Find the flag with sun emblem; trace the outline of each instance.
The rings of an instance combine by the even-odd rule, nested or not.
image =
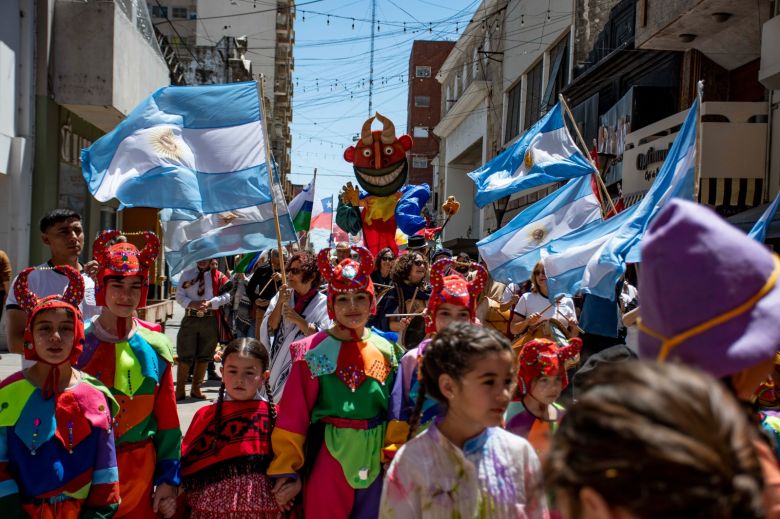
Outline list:
[[[256,81],[221,85],[164,87],[150,95],[110,132],[81,152],[83,175],[93,196],[103,203],[115,197],[125,207],[177,208],[207,214],[260,205],[269,202],[271,198],[262,129],[263,124]]]
[[[506,225],[477,243],[480,256],[484,259],[493,278],[502,282],[513,282],[518,283],[530,278],[534,264],[541,259],[541,251],[549,242],[601,221],[601,210],[599,201],[593,190],[591,176],[584,176],[569,181],[566,185],[520,212]]]
[[[549,183],[564,181],[591,173],[595,170],[583,153],[577,148],[564,122],[561,105],[558,103],[516,142],[503,152],[481,167],[467,175],[475,182],[476,192],[474,200],[477,207],[482,207],[503,197],[522,190]]]

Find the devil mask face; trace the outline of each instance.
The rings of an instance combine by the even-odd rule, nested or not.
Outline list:
[[[388,196],[398,191],[406,183],[408,168],[406,153],[412,146],[412,138],[406,134],[396,139],[394,126],[392,121],[377,113],[366,121],[363,126],[360,139],[355,146],[351,146],[345,150],[344,157],[347,162],[353,163],[356,178],[362,189],[374,196]],[[371,132],[371,124],[375,118],[383,124],[383,130]]]

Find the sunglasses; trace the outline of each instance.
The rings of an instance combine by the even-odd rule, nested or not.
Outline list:
[[[287,270],[288,273],[294,275],[302,274],[304,272],[302,268],[291,268]]]
[[[394,257],[390,256],[386,256],[381,258],[382,261],[386,261],[389,262],[394,260]]]
[[[414,260],[413,263],[415,266],[420,267],[425,265],[425,261],[424,260],[416,259],[418,260]]]

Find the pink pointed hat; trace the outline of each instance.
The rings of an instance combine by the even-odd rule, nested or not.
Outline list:
[[[643,240],[639,284],[641,307],[639,346],[640,357],[663,360],[675,360],[696,367],[717,377],[727,376],[774,358],[780,344],[780,258],[765,247],[725,221],[707,207],[674,198],[655,218]]]

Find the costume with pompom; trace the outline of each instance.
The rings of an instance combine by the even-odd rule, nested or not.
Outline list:
[[[290,345],[293,364],[280,404],[281,411],[272,438],[275,457],[268,471],[271,477],[298,477],[305,464],[311,470],[304,482],[304,507],[308,518],[327,517],[376,517],[382,485],[382,464],[381,453],[385,440],[389,398],[400,355],[399,348],[366,327],[362,336],[347,340],[336,339],[329,331],[322,331]],[[360,262],[347,258],[334,268],[330,265],[328,248],[321,251],[317,259],[320,271],[328,283],[328,307],[330,315],[334,317],[334,301],[339,294],[364,292],[370,295],[372,312],[375,306],[373,286],[370,276],[374,266],[373,256],[365,248],[353,247],[360,257]]]
[[[574,338],[567,344],[562,346],[548,339],[534,339],[524,344],[518,354],[517,382],[518,380],[517,395],[510,403],[505,414],[505,428],[515,434],[527,438],[541,458],[547,451],[552,437],[565,413],[564,407],[556,403],[552,404],[556,414],[552,420],[546,420],[531,413],[523,404],[522,398],[529,394],[534,379],[540,376],[560,376],[562,389],[568,386],[569,381],[566,370],[569,363],[575,362],[582,347],[582,339]]]
[[[133,328],[127,336],[119,339],[110,335],[95,320],[86,330],[85,349],[79,360],[79,367],[108,386],[120,407],[114,425],[122,500],[117,517],[155,517],[151,505],[153,486],[165,483],[178,487],[180,481],[180,454],[181,436],[171,371],[173,359],[171,343],[165,335],[141,326],[135,319]],[[153,233],[145,232],[146,244],[140,252],[132,243],[107,244],[120,233],[108,230],[99,236],[94,245],[94,257],[99,264],[96,293],[98,304],[105,307],[107,277],[141,276],[143,283],[139,307],[145,304],[148,287],[149,270],[159,251],[159,241]]]
[[[471,267],[475,273],[472,280],[468,280],[451,268],[454,261],[450,258],[445,258],[437,261],[431,268],[431,280],[432,290],[425,313],[426,330],[428,337],[415,348],[408,350],[401,359],[398,374],[392,392],[390,419],[406,425],[413,414],[419,392],[418,365],[432,337],[436,333],[435,316],[440,306],[445,303],[466,308],[469,312],[470,322],[476,323],[476,302],[488,279],[487,271],[480,264],[472,263]],[[420,418],[421,430],[439,414],[440,409],[437,401],[429,396],[424,400]],[[392,432],[393,441],[386,449],[386,455],[391,456],[403,444],[408,434],[408,426]]]
[[[0,385],[0,508],[4,517],[81,518],[111,517],[117,508],[120,498],[114,439],[111,433],[112,413],[118,409],[106,386],[86,374],[77,374],[79,381],[61,392],[58,386],[61,369],[69,369],[83,351],[84,329],[78,306],[84,294],[84,282],[79,272],[68,266],[56,266],[55,270],[68,278],[68,286],[63,295],[53,295],[40,299],[28,289],[28,276],[34,269],[28,268],[17,277],[14,288],[20,306],[28,312],[25,334],[26,347],[24,353],[26,359],[51,365],[51,370],[42,388],[35,387],[21,371],[6,378]],[[42,311],[65,308],[74,318],[74,344],[69,358],[57,365],[50,364],[38,355],[33,342],[32,327],[36,316]]]

